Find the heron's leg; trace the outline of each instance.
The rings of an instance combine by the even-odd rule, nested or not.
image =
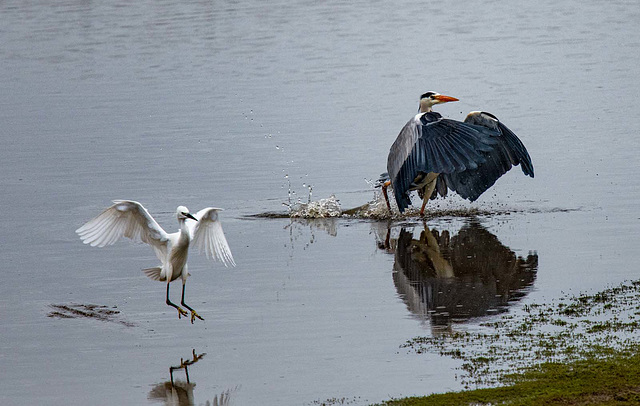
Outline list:
[[[426,206],[428,200],[429,200],[426,196],[424,199],[423,197],[423,202],[420,211],[420,216],[423,217],[424,215],[425,206]]]
[[[390,226],[387,227],[387,232],[386,234],[384,246],[386,250],[389,250],[391,248],[390,241]]]
[[[185,303],[184,299],[185,295],[185,291],[186,281],[183,281],[182,291],[182,295],[181,304],[186,308],[191,311],[191,323],[193,324],[194,321],[196,317],[200,319],[200,320],[204,320],[196,311]]]
[[[425,207],[433,192],[436,186],[436,182],[438,174],[428,174],[431,175],[435,175],[424,187],[423,201],[420,212],[420,217],[424,216],[424,213]]]
[[[382,186],[382,191],[388,208],[391,213],[391,208],[388,196],[387,189],[391,184],[391,181],[386,181]]]
[[[186,316],[187,312],[172,302],[170,300],[169,296],[169,292],[170,282],[167,282],[166,299],[166,304],[173,307],[177,309],[178,311],[179,318],[181,318],[181,316]]]

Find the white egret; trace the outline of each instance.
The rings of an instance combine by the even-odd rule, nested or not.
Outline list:
[[[102,247],[113,244],[122,237],[141,241],[150,245],[161,262],[161,266],[144,269],[142,270],[151,280],[167,282],[166,295],[166,304],[177,309],[179,317],[188,315],[184,309],[170,301],[169,294],[170,281],[182,278],[182,288],[181,305],[191,312],[191,323],[196,317],[204,320],[196,311],[185,303],[185,285],[188,277],[187,258],[190,245],[194,245],[209,258],[219,260],[226,266],[235,264],[218,217],[219,208],[208,207],[192,215],[185,206],[179,206],[176,211],[180,231],[170,234],[165,231],[139,202],[127,200],[113,200],[114,204],[75,231],[84,243],[93,246]]]

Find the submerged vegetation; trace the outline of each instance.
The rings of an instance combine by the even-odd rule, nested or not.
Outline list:
[[[128,327],[133,327],[136,325],[121,318],[120,311],[115,310],[115,306],[111,308],[103,305],[89,304],[70,303],[68,304],[52,304],[48,306],[52,309],[47,315],[47,317],[61,319],[89,319],[107,322],[113,322],[121,324]]]
[[[434,352],[461,360],[460,379],[466,388],[505,385],[501,387],[389,401],[387,405],[440,405],[469,404],[478,405],[501,404],[519,405],[550,404],[640,404],[640,284],[640,280],[625,283],[594,294],[566,295],[548,304],[535,304],[524,306],[522,315],[504,315],[494,321],[481,324],[477,330],[452,333],[429,337],[416,337],[401,346],[417,353]]]

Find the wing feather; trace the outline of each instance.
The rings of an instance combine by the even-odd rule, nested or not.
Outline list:
[[[467,168],[473,161],[466,157],[464,155],[461,151],[461,147],[456,138],[449,139],[444,139],[443,142],[448,149],[450,154],[450,158],[454,165],[458,170],[466,170]]]
[[[141,241],[152,246],[158,257],[162,259],[161,254],[166,253],[168,235],[140,203],[128,200],[113,200],[114,204],[76,230],[83,243],[98,247],[102,247],[113,244],[122,237],[126,237],[136,241]]]
[[[411,189],[414,179],[421,173],[436,173],[447,174],[465,171],[470,168],[476,168],[486,161],[486,153],[492,151],[497,142],[493,139],[499,134],[496,130],[472,123],[464,123],[452,120],[444,119],[437,112],[419,113],[404,126],[390,150],[387,165],[387,169],[392,182],[396,201],[401,212],[411,204],[408,193]]]
[[[484,161],[475,168],[471,168],[467,170],[443,175],[446,185],[462,197],[474,201],[500,178],[514,166],[519,165],[525,175],[533,177],[534,173],[533,165],[527,150],[519,138],[505,125],[490,113],[482,112],[472,112],[465,118],[465,123],[486,128],[495,132],[493,147],[489,150],[480,152],[484,157]]]
[[[519,138],[505,125],[496,117],[489,113],[476,111],[469,114],[465,119],[465,123],[473,124],[496,130],[499,134],[497,141],[501,145],[504,152],[509,155],[511,164],[515,166],[521,164],[523,173],[528,176],[534,177],[534,171],[530,156],[526,148]]]
[[[224,209],[210,207],[201,210],[194,216],[199,221],[187,220],[187,225],[189,228],[192,238],[192,245],[202,252],[206,254],[207,258],[221,261],[226,266],[235,266],[236,265],[222,228],[222,225],[219,219],[218,212]]]

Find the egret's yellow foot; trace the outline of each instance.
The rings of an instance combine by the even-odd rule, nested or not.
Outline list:
[[[193,324],[196,317],[201,320],[204,320],[196,311],[192,310],[191,313],[191,323]]]
[[[186,316],[188,315],[187,311],[181,308],[176,306],[176,307],[178,311],[179,318],[181,318],[183,316],[187,317]]]

